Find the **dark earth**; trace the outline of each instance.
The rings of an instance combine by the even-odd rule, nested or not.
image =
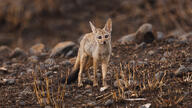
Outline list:
[[[181,108],[190,108],[192,105],[192,43],[192,20],[192,2],[189,0],[179,1],[181,0],[171,0],[167,1],[161,0],[135,0],[134,2],[130,0],[108,0],[104,1],[84,0],[47,0],[43,2],[39,0],[34,1],[26,0],[13,0],[0,1],[0,92],[0,107],[44,107],[49,108],[54,107],[58,108],[63,107],[108,107],[149,108],[141,105],[150,104],[150,108],[164,107]],[[99,87],[93,87],[91,80],[87,78],[87,74],[83,73],[83,87],[77,87],[77,82],[70,85],[60,84],[61,77],[70,74],[76,58],[80,38],[83,34],[91,31],[89,25],[88,21],[92,21],[97,27],[103,27],[105,22],[110,16],[113,21],[112,46],[113,51],[108,68],[107,78],[107,82],[109,86],[106,90],[100,91],[102,79],[101,69],[99,69],[97,75],[99,83]],[[131,42],[123,43],[117,40],[125,35],[136,32],[140,26],[145,23],[149,23],[153,25],[153,31],[145,32],[140,42],[136,42],[138,38]],[[159,31],[163,34],[161,38],[156,38]],[[93,75],[91,67],[89,73]]]

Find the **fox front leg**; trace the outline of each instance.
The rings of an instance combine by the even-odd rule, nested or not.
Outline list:
[[[93,65],[94,77],[93,84],[94,88],[96,86],[98,86],[98,82],[96,78],[97,78],[97,73],[96,75],[98,64],[98,60],[97,59],[93,59]]]
[[[102,63],[102,81],[103,87],[107,87],[108,86],[106,82],[106,80],[107,68],[109,60],[109,56],[107,59],[108,60],[103,60]]]

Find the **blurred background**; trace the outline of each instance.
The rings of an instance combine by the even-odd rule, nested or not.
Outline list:
[[[103,27],[107,18],[111,17],[113,21],[113,40],[117,39],[124,35],[135,32],[142,24],[147,22],[152,24],[156,29],[165,33],[166,34],[170,32],[175,30],[187,32],[192,30],[192,0],[0,0],[0,45],[6,45],[12,48],[19,47],[26,49],[33,45],[37,43],[42,43],[51,48],[57,43],[63,41],[70,40],[76,42],[82,34],[86,33],[91,31],[89,25],[88,21],[92,21],[97,27]]]

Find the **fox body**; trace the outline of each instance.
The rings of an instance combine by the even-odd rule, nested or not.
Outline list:
[[[71,74],[69,76],[67,82],[69,84],[77,79],[78,79],[78,85],[79,87],[83,85],[82,82],[81,78],[82,72],[88,71],[87,72],[89,78],[90,80],[90,76],[88,72],[89,67],[93,66],[93,71],[94,77],[93,82],[93,86],[97,86],[98,84],[96,77],[97,67],[98,69],[98,64],[101,64],[102,68],[102,83],[104,87],[107,86],[106,79],[107,68],[111,53],[112,50],[111,45],[111,40],[112,24],[112,20],[110,19],[108,19],[103,29],[97,28],[90,22],[89,21],[91,28],[92,32],[90,33],[85,34],[82,40],[81,40],[77,58]],[[62,80],[63,84],[66,80],[66,79],[65,76]]]

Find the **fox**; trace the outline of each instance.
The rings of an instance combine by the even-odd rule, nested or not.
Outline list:
[[[83,85],[81,78],[83,72],[87,72],[88,78],[91,79],[88,70],[92,65],[93,67],[93,87],[98,86],[97,76],[96,75],[99,63],[100,65],[101,63],[102,71],[102,86],[104,87],[108,87],[106,80],[107,69],[112,51],[111,40],[112,24],[112,20],[113,19],[109,18],[106,23],[104,27],[105,28],[99,28],[95,27],[91,21],[89,21],[90,27],[92,32],[88,33],[86,33],[80,42],[80,47],[79,47],[77,56],[75,64],[72,69],[72,73],[70,73],[68,77],[63,77],[61,81],[63,83],[71,84],[71,83],[76,81],[78,78],[78,87],[82,87]]]

